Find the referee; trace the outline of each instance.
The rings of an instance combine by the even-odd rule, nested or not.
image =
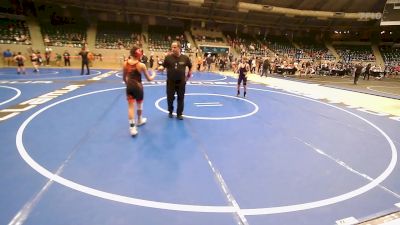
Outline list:
[[[167,83],[166,87],[169,117],[172,118],[172,114],[174,109],[173,104],[175,98],[174,96],[177,92],[177,109],[176,113],[179,120],[183,120],[184,100],[186,81],[191,77],[192,73],[192,64],[188,56],[181,54],[180,43],[174,41],[171,45],[171,54],[165,57],[165,59],[163,63],[163,67],[167,69]],[[186,67],[188,67],[188,72],[186,76]]]

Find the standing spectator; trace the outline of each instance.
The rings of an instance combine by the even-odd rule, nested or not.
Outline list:
[[[152,69],[154,65],[154,58],[153,54],[150,55],[149,64],[149,68]]]
[[[203,64],[203,60],[201,56],[198,56],[197,59],[197,71],[201,71],[201,65]]]
[[[365,80],[366,76],[368,81],[370,76],[371,70],[370,72],[371,67],[371,63],[369,63],[365,69],[364,75],[363,76],[363,80]]]
[[[186,82],[191,76],[192,70],[192,64],[188,56],[181,54],[180,44],[175,40],[171,45],[171,49],[172,53],[166,56],[162,66],[167,70],[167,83],[166,87],[169,116],[172,119],[172,114],[174,109],[173,104],[175,97],[175,93],[177,93],[178,100],[177,101],[177,109],[176,113],[179,120],[183,120],[184,100]],[[188,72],[185,77],[186,67],[188,67]]]
[[[353,82],[355,86],[357,84],[359,77],[362,72],[363,67],[361,63],[357,63],[355,67],[355,69],[354,82]]]
[[[143,54],[140,60],[142,63],[146,65],[147,68],[148,64],[148,58],[143,52]]]
[[[254,57],[250,60],[251,64],[250,63],[251,66],[251,73],[256,73],[256,58]]]
[[[49,66],[50,62],[50,60],[52,49],[50,47],[46,47],[45,50],[45,56],[46,62],[46,66]]]
[[[267,76],[267,75],[270,69],[270,63],[268,58],[267,58],[263,61],[262,66],[262,70],[261,77],[265,75],[266,78]]]
[[[4,64],[8,66],[10,66],[12,59],[13,54],[8,48],[7,50],[3,52]]]
[[[211,69],[211,65],[213,62],[213,58],[212,60],[211,54],[208,54],[205,60],[207,65],[207,71],[209,71],[210,73]]]
[[[59,67],[61,66],[61,61],[62,57],[60,53],[56,53],[56,66],[60,66]]]
[[[67,66],[71,66],[70,61],[70,55],[68,51],[69,50],[65,50],[64,54],[63,55],[64,61],[64,65]]]
[[[86,66],[87,71],[86,75],[89,75],[90,74],[89,65],[89,56],[88,58],[89,51],[84,47],[83,47],[80,52],[79,54],[81,57],[82,62],[81,67],[81,75],[83,75],[84,71],[84,66]]]
[[[89,67],[92,67],[94,62],[95,58],[94,54],[92,52],[88,52]]]
[[[226,59],[225,57],[222,57],[219,62],[219,70],[223,72],[225,71]]]

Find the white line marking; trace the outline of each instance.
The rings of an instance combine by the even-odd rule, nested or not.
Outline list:
[[[239,225],[249,225],[248,221],[242,213],[240,207],[230,191],[227,185],[218,169],[215,168],[205,151],[202,151],[207,161],[217,180],[229,203],[236,209],[236,213],[237,219]]]
[[[195,205],[187,205],[153,201],[129,197],[102,191],[76,183],[70,180],[64,178],[47,170],[30,157],[23,144],[22,138],[24,130],[31,120],[44,111],[61,103],[74,99],[85,96],[103,92],[124,89],[126,87],[120,87],[118,88],[114,88],[103,90],[95,91],[74,96],[51,104],[39,110],[33,114],[26,120],[24,122],[19,129],[16,136],[16,144],[21,157],[34,169],[39,173],[51,180],[70,188],[87,194],[110,200],[128,204],[136,205],[153,208],[165,209],[178,211],[201,212],[230,213],[236,212],[232,206],[217,206]],[[157,87],[161,85],[153,85]]]
[[[11,98],[5,101],[0,103],[0,105],[6,104],[7,103],[17,98],[21,95],[21,91],[18,89],[13,87],[5,86],[0,86],[2,88],[6,88],[11,89],[17,92],[17,94]]]
[[[341,219],[336,221],[336,224],[339,225],[354,225],[359,222],[356,218],[352,217],[348,217],[348,218]]]
[[[224,106],[219,102],[204,102],[200,103],[194,103],[194,105],[196,105],[198,107],[213,107]]]
[[[198,105],[207,104],[205,105],[210,104],[222,104],[219,102],[197,102],[199,103],[193,103],[193,104]]]
[[[220,107],[224,105],[221,104],[217,105],[213,104],[215,105],[196,105],[196,107]]]
[[[241,100],[253,105],[254,109],[254,110],[246,114],[241,115],[237,116],[216,117],[206,117],[196,116],[184,115],[185,118],[197,119],[204,120],[226,120],[244,118],[252,115],[258,112],[259,108],[258,105],[251,101],[250,100],[234,96],[220,94],[202,93],[186,93],[185,96],[197,95],[218,96],[235,99]],[[163,98],[158,99],[155,103],[156,108],[163,112],[168,113],[168,111],[160,106],[160,102],[165,99],[167,98],[165,97],[161,97]],[[214,85],[217,86],[226,86],[224,85]],[[227,86],[230,87],[232,86]]]
[[[47,178],[67,187],[90,195],[109,200],[127,204],[153,208],[179,211],[196,212],[223,213],[234,213],[238,210],[231,206],[187,205],[153,201],[129,197],[106,192],[85,186],[59,176],[49,171],[36,162],[28,153],[23,144],[23,134],[25,129],[34,118],[44,111],[59,104],[70,100],[89,95],[104,92],[125,89],[125,87],[114,88],[101,90],[78,95],[65,99],[59,101],[42,108],[27,118],[18,129],[16,136],[16,145],[19,153],[24,161],[36,171]],[[363,121],[371,126],[382,134],[389,144],[391,153],[391,159],[389,164],[385,170],[375,179],[371,182],[359,188],[341,195],[321,200],[299,204],[265,208],[255,208],[241,209],[242,215],[264,215],[291,212],[316,208],[333,204],[347,200],[362,194],[376,187],[388,177],[393,171],[397,162],[397,149],[390,137],[386,133],[373,123],[362,117],[343,108],[316,100],[288,93],[270,90],[248,87],[248,90],[256,90],[264,92],[269,92],[299,98],[328,106],[349,114]],[[236,86],[214,85],[212,87],[219,87],[236,88]],[[156,87],[162,85],[149,85],[146,87]]]
[[[49,188],[54,181],[51,178],[36,195],[32,200],[26,203],[23,207],[14,217],[10,222],[8,225],[22,225],[26,220],[35,206],[40,201],[42,197]],[[63,163],[58,169],[55,174],[59,175],[60,174],[61,174],[65,166],[71,158],[71,157],[73,153],[70,154],[70,155]]]
[[[339,165],[343,167],[347,170],[370,181],[371,181],[375,180],[369,176],[354,169],[343,161],[339,159],[337,159],[333,157],[309,143],[297,137],[294,138],[296,139],[312,149],[318,153],[324,156],[333,161]],[[395,197],[400,199],[400,195],[390,190],[384,186],[379,184],[377,186],[395,196]]]
[[[218,169],[214,166],[207,153],[206,152],[206,148],[203,143],[203,141],[197,138],[199,136],[196,129],[191,129],[192,135],[198,143],[200,151],[203,153],[203,156],[207,162],[215,178],[217,183],[225,196],[228,203],[236,209],[236,213],[233,213],[235,219],[238,225],[250,225],[245,217],[241,212],[239,205],[230,191],[227,185]]]

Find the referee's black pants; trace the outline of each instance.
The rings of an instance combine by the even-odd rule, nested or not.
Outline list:
[[[177,93],[177,116],[179,116],[183,114],[184,106],[184,98],[185,92],[186,80],[167,80],[166,90],[167,94],[168,109],[169,113],[172,113],[174,109],[173,104],[173,103],[175,99],[175,93]]]
[[[87,71],[86,75],[89,75],[90,74],[89,65],[89,61],[86,61],[82,60],[81,71],[81,75],[83,75],[84,71],[84,66],[86,66]]]

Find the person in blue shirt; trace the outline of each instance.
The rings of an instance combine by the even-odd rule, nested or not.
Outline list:
[[[10,66],[11,62],[12,62],[12,58],[13,54],[8,48],[7,50],[3,52],[4,64],[8,66]]]

